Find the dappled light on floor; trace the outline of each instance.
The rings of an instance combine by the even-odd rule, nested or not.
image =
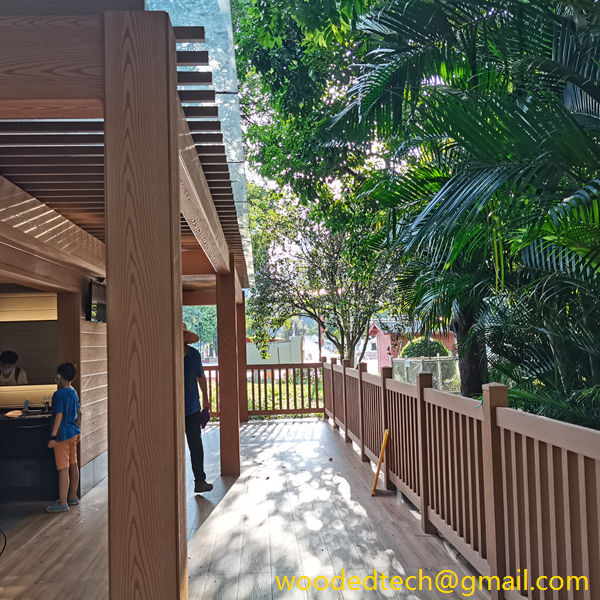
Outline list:
[[[208,519],[191,538],[189,547],[190,599],[235,598],[240,600],[290,598],[348,599],[371,598],[400,598],[414,600],[462,597],[457,593],[443,594],[434,591],[404,592],[383,589],[380,582],[377,591],[346,590],[279,590],[275,579],[322,576],[329,579],[344,572],[346,581],[354,575],[363,579],[375,570],[390,577],[417,574],[419,569],[432,575],[445,568],[453,569],[460,575],[472,572],[448,552],[439,538],[422,534],[417,511],[396,494],[380,490],[375,498],[369,496],[374,474],[370,464],[361,463],[357,451],[326,423],[315,420],[281,421],[246,424],[242,428],[242,474]],[[483,599],[486,595],[476,593],[473,597]]]

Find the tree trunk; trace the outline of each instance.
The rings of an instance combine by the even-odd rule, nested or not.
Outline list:
[[[459,369],[461,384],[461,395],[471,397],[482,394],[482,386],[484,382],[484,376],[487,366],[487,359],[485,349],[485,345],[481,339],[473,340],[468,344],[463,345],[462,343],[468,335],[471,328],[475,322],[474,317],[470,314],[463,314],[461,313],[455,321],[454,326],[459,356]]]

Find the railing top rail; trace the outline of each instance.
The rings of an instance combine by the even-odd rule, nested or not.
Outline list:
[[[424,388],[424,398],[425,402],[429,403],[478,420],[482,420],[483,414],[480,402],[470,398],[436,390],[432,388]]]
[[[347,368],[346,371],[346,375],[352,378],[358,379],[359,374],[358,370],[349,368]]]
[[[369,373],[363,373],[363,382],[368,383],[374,385],[380,385],[381,383],[381,378],[380,376]]]
[[[340,364],[333,364],[332,366],[334,371],[339,373],[343,373],[343,366]]]
[[[292,363],[254,364],[248,364],[247,367],[248,370],[253,369],[273,369],[296,368],[320,368],[323,364],[319,362],[314,362],[312,363]]]
[[[274,369],[297,368],[297,369],[304,368],[320,368],[323,364],[319,362],[315,362],[313,363],[292,363],[262,364],[249,364],[246,366],[247,370],[258,369]],[[220,367],[217,365],[205,365],[204,368],[206,370],[216,370]]]
[[[388,380],[386,383],[386,388],[392,391],[409,397],[416,398],[417,396],[417,386],[413,385],[403,382],[396,380]]]
[[[496,408],[496,416],[498,426],[509,431],[529,437],[537,440],[596,460],[600,460],[600,432],[573,424],[563,422],[518,410],[507,408]]]

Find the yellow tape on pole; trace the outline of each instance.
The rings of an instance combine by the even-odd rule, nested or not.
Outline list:
[[[371,497],[375,495],[378,479],[385,452],[386,447],[389,434],[389,430],[387,428],[384,433],[379,459],[377,467],[374,481],[371,493]]]

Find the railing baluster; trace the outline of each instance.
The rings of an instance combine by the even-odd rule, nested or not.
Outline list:
[[[282,387],[282,380],[281,382],[282,374],[282,370],[280,366],[278,369],[278,379],[279,399],[279,405],[281,410],[283,410],[283,406]]]

